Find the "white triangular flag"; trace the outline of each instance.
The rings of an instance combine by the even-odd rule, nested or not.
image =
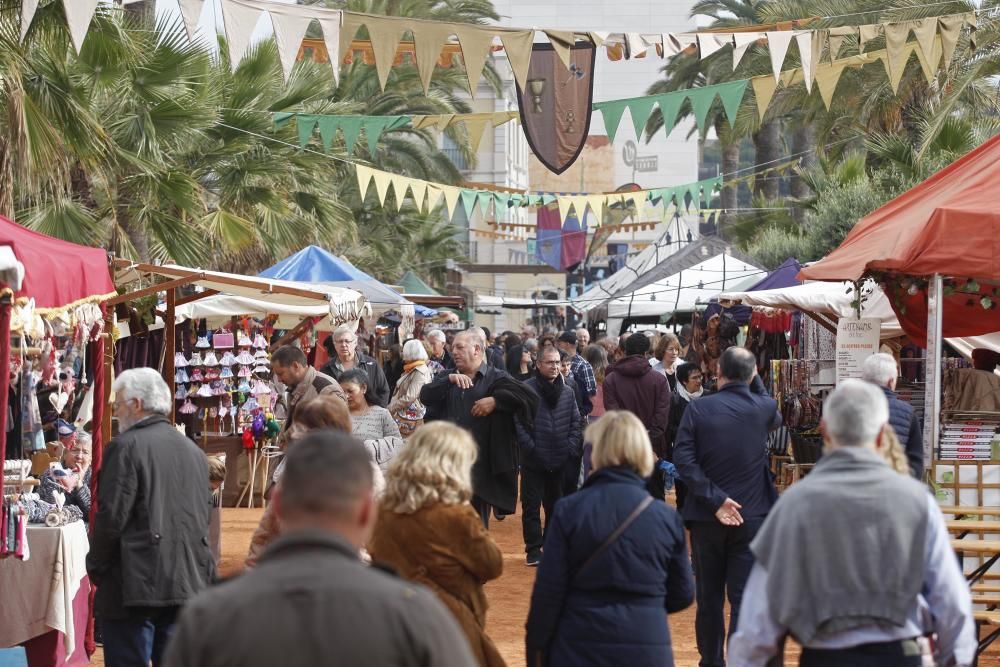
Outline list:
[[[812,40],[813,34],[811,30],[795,32],[795,39],[798,45],[800,54],[801,66],[807,91],[811,93],[811,89],[814,76],[812,59],[813,55]]]
[[[22,0],[21,11],[20,40],[23,41],[30,26],[37,8],[39,0]]]
[[[756,33],[751,32],[747,33],[733,33],[734,46],[733,57],[733,67],[734,71],[751,45],[764,37],[764,33]]]
[[[250,45],[251,36],[255,29],[263,11],[255,6],[243,3],[236,0],[221,0],[221,5],[226,37],[228,44],[232,70],[236,70]]]
[[[193,41],[195,36],[202,11],[205,4],[205,0],[178,0],[180,12],[189,40]]]
[[[63,0],[64,11],[75,51],[79,54],[90,24],[100,0]]]
[[[724,46],[732,42],[732,34],[697,33],[697,37],[701,59],[706,58],[716,52]]]
[[[373,173],[372,169],[362,165],[356,164],[355,166],[361,200],[363,203],[369,188]]]
[[[794,35],[793,31],[774,31],[765,33],[767,36],[771,62],[775,80],[778,81],[784,60],[791,41]]]
[[[270,15],[274,31],[276,46],[279,52],[279,56],[285,81],[287,82],[298,55],[302,43],[312,19],[310,17],[276,11],[270,11]]]
[[[327,52],[332,68],[334,81],[339,83],[339,74],[341,62],[341,44],[340,46],[341,36],[342,14],[338,16],[329,18],[318,19],[320,25],[323,33],[323,37]]]

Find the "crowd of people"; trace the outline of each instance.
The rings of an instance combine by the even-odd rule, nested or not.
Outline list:
[[[485,583],[503,575],[503,555],[489,532],[491,522],[513,515],[520,497],[525,566],[537,567],[525,637],[529,665],[673,665],[668,615],[696,604],[696,641],[702,667],[770,665],[790,636],[803,646],[801,665],[918,666],[932,650],[939,664],[972,665],[977,647],[969,590],[949,546],[944,523],[911,452],[920,425],[894,401],[895,359],[877,354],[865,363],[865,380],[844,381],[827,397],[823,413],[824,455],[812,473],[779,498],[768,463],[766,440],[782,419],[749,351],[726,342],[725,325],[717,320],[673,334],[592,338],[587,330],[492,332],[476,327],[452,335],[435,329],[400,346],[383,366],[360,350],[353,330],[338,328],[326,343],[332,359],[317,372],[298,347],[282,346],[271,357],[275,375],[287,388],[288,416],[277,439],[285,454],[275,473],[269,503],[251,542],[245,573],[218,584],[208,538],[211,500],[203,453],[169,425],[170,391],[153,369],[126,370],[113,383],[120,432],[108,446],[100,476],[88,569],[98,588],[97,612],[108,665],[272,665],[351,664],[497,667],[506,663],[486,630]],[[675,487],[677,510],[665,500]]]

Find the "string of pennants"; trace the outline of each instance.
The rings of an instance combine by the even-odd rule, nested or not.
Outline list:
[[[815,19],[807,19],[731,32],[639,33],[596,30],[568,31],[555,29],[513,28],[475,24],[442,22],[394,16],[378,16],[305,5],[289,5],[261,0],[220,0],[232,67],[236,68],[248,50],[254,32],[265,13],[271,20],[284,74],[288,77],[311,22],[318,21],[328,53],[339,55],[331,60],[335,77],[358,32],[366,30],[380,84],[384,88],[405,35],[412,36],[413,58],[426,92],[429,88],[436,64],[446,44],[457,44],[467,71],[470,94],[475,94],[479,78],[496,40],[503,47],[519,88],[525,85],[536,32],[544,35],[568,69],[572,46],[580,40],[615,50],[616,56],[627,60],[655,55],[664,59],[687,51],[705,59],[727,47],[731,48],[734,71],[752,44],[767,48],[776,82],[792,41],[796,42],[807,86],[824,51],[830,61],[836,60],[847,39],[857,43],[862,51],[867,43],[884,36],[894,69],[908,37],[913,33],[926,60],[931,61],[934,39],[941,38],[944,63],[950,63],[961,31],[968,26],[974,37],[977,16],[972,12],[901,22],[890,22],[813,30],[801,28]],[[79,52],[100,0],[61,0],[74,48]],[[206,0],[178,0],[183,22],[189,37],[194,40]],[[22,41],[28,31],[41,0],[22,0],[20,22]]]
[[[817,64],[806,79],[805,68],[794,68],[781,72],[777,81],[769,75],[660,94],[593,103],[593,108],[602,113],[608,138],[613,142],[627,109],[637,136],[641,135],[653,113],[658,109],[662,115],[664,131],[669,135],[684,104],[689,104],[699,131],[704,131],[710,109],[718,98],[731,125],[749,87],[754,91],[753,100],[760,118],[764,116],[779,86],[785,88],[801,83],[811,88],[814,82],[824,104],[828,110],[844,70],[882,62],[894,92],[898,89],[907,63],[915,56],[927,80],[932,81],[938,65],[955,44],[935,35],[929,44],[921,40],[908,43],[897,33],[890,41],[900,47],[869,52]],[[348,152],[352,153],[361,131],[365,134],[370,151],[374,152],[382,132],[408,126],[418,129],[434,128],[442,130],[455,125],[464,125],[472,152],[476,152],[486,129],[520,119],[517,111],[503,111],[462,114],[377,116],[274,113],[275,127],[283,127],[292,119],[296,119],[300,145],[304,148],[310,143],[313,133],[318,130],[325,148],[329,150],[339,130]]]

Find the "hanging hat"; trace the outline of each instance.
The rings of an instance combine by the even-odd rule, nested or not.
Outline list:
[[[236,357],[232,353],[232,352],[227,350],[219,361],[220,364],[224,366],[232,366],[236,364]]]
[[[252,376],[251,370],[249,366],[241,366],[238,372],[238,377],[243,378],[248,378]]]
[[[214,395],[211,388],[207,383],[201,385],[197,391],[196,395],[200,397],[210,397]]]
[[[255,395],[270,394],[270,388],[262,381],[258,380],[255,384],[253,390],[253,394]]]
[[[228,366],[223,366],[220,374],[220,378],[224,379],[231,378],[234,376],[230,367]]]
[[[184,384],[179,384],[175,392],[175,400],[183,400],[187,398],[187,390]]]
[[[239,336],[238,347],[251,347],[253,344],[252,340],[247,335],[245,331],[240,331]]]
[[[270,373],[270,369],[264,366],[256,366],[253,370],[253,374],[263,374],[265,375]]]
[[[189,362],[189,365],[194,366],[198,366],[203,365],[202,354],[197,351],[193,353]]]
[[[193,404],[189,398],[188,398],[182,406],[178,410],[179,413],[185,414],[189,414],[193,413],[197,411],[197,407]]]
[[[204,377],[201,368],[196,368],[190,376],[190,380],[196,382],[200,382],[204,381]]]
[[[195,348],[200,349],[207,349],[211,347],[211,346],[206,336],[200,336],[195,344]]]
[[[240,364],[249,366],[255,364],[255,359],[248,351],[244,350],[236,357],[236,361]]]
[[[218,366],[219,363],[213,350],[205,354],[204,365],[210,367]]]
[[[262,334],[258,333],[254,338],[253,347],[259,349],[266,349],[268,346],[266,341]]]
[[[241,393],[251,393],[251,387],[248,380],[245,378],[238,384],[237,391]]]
[[[179,368],[175,373],[175,384],[183,384],[189,382],[189,378],[187,373],[183,368]]]
[[[175,368],[185,368],[188,366],[188,362],[183,353],[178,351],[175,355],[175,359],[174,362]]]
[[[77,429],[73,424],[62,419],[57,419],[56,423],[57,427],[57,432],[59,436],[69,436],[75,433]]]

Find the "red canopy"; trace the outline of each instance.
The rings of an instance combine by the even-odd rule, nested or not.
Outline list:
[[[997,203],[997,193],[1000,189],[1000,139],[999,135],[862,219],[854,226],[840,246],[823,259],[802,270],[797,277],[809,280],[857,280],[868,270],[897,272],[911,276],[926,277],[936,274],[987,281],[1000,280],[1000,208]],[[945,298],[943,325],[945,338],[991,333],[1000,330],[1000,308],[984,309],[979,304],[980,297],[957,292]],[[926,332],[926,288],[912,296],[902,293],[891,301],[905,331],[916,342],[923,342]]]
[[[109,271],[106,250],[79,245],[37,233],[0,216],[0,245],[10,246],[17,258],[25,267],[25,276],[21,290],[14,296],[34,298],[36,309],[42,311],[62,308],[86,301],[107,298],[117,293]]]

